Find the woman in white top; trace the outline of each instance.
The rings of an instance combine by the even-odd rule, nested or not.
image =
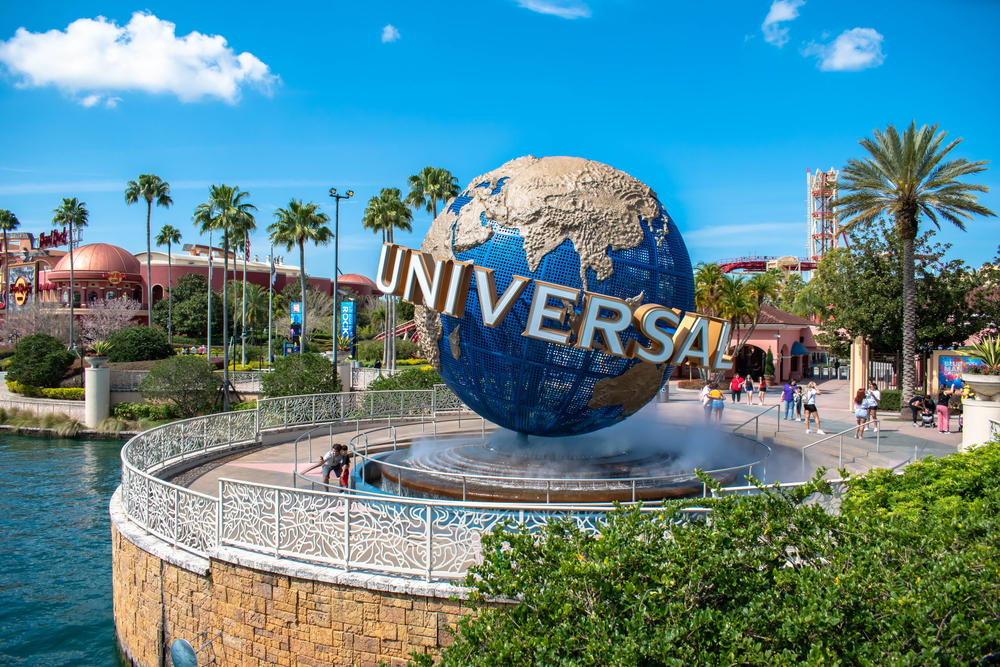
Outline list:
[[[877,412],[878,405],[881,399],[881,393],[879,390],[875,381],[869,381],[869,388],[866,395],[870,418],[874,431],[878,431]],[[868,430],[868,426],[866,425],[864,430]]]
[[[816,433],[826,435],[821,429],[815,401],[817,396],[821,393],[818,389],[815,382],[810,382],[806,391],[804,403],[804,408],[806,412],[806,433],[810,433],[814,432],[809,427],[811,418],[815,418],[816,422]]]

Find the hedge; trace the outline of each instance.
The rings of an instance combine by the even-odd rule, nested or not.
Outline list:
[[[898,412],[901,408],[901,402],[902,390],[886,390],[881,392],[881,399],[878,408],[879,411],[894,412]]]
[[[179,415],[170,404],[159,405],[129,402],[117,403],[112,408],[112,416],[118,419],[130,421],[137,421],[142,419],[159,420],[170,419]]]
[[[85,389],[81,388],[40,388],[10,380],[6,380],[7,387],[10,391],[24,396],[31,397],[45,398],[59,400],[85,400]]]
[[[130,362],[156,360],[164,359],[174,354],[174,350],[168,342],[166,333],[156,328],[147,326],[136,326],[118,332],[109,337],[107,342],[112,344],[109,356],[109,362]]]

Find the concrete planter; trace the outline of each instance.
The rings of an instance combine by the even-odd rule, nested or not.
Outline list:
[[[1000,375],[979,375],[963,373],[962,378],[963,382],[969,385],[971,389],[975,392],[977,401],[996,401],[1000,391]]]
[[[106,356],[85,356],[84,359],[94,368],[100,368],[107,364],[109,358]]]

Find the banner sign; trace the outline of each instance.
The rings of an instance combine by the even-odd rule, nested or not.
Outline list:
[[[31,296],[34,291],[35,283],[37,278],[36,274],[37,266],[33,263],[27,265],[11,266],[9,269],[11,283],[7,290],[9,295],[6,306],[10,307],[19,308],[24,306],[31,300]]]
[[[61,232],[54,229],[48,234],[43,233],[39,235],[39,241],[38,245],[39,249],[43,249],[55,247],[68,244],[68,234],[65,226]]]
[[[340,305],[340,313],[339,336],[348,340],[353,344],[356,336],[356,314],[355,309],[356,305],[354,301],[343,301]]]
[[[939,386],[945,386],[953,388],[957,384],[956,380],[960,380],[962,374],[971,366],[980,366],[985,365],[983,361],[969,357],[957,356],[939,356],[938,380]]]
[[[301,325],[302,321],[302,302],[292,302],[291,305],[291,323]]]

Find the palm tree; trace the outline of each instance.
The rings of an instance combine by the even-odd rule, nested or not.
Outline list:
[[[270,240],[277,245],[284,244],[289,252],[296,244],[300,248],[300,273],[302,312],[302,325],[299,352],[303,353],[305,348],[306,316],[306,277],[304,257],[304,243],[311,240],[315,245],[326,245],[332,240],[333,234],[327,225],[330,220],[328,215],[318,212],[319,205],[311,202],[307,204],[292,199],[286,209],[279,208],[275,213],[276,222],[267,227],[271,233]]]
[[[10,278],[8,256],[8,243],[7,232],[16,230],[21,225],[16,216],[9,210],[3,209],[0,212],[0,228],[3,234],[3,253],[2,258],[5,275],[4,280],[4,290],[3,299],[5,304],[9,296],[9,284]]]
[[[209,199],[196,207],[193,218],[194,224],[199,226],[201,233],[211,230],[221,231],[223,236],[224,266],[224,279],[228,279],[228,254],[231,234],[243,235],[244,230],[255,227],[255,221],[252,212],[258,209],[246,201],[250,196],[248,192],[240,190],[238,186],[233,187],[221,184],[209,187]],[[229,377],[228,312],[224,296],[223,321],[223,361],[224,372],[223,411],[229,411]]]
[[[944,159],[963,139],[957,139],[944,146],[945,132],[937,133],[938,124],[916,128],[915,121],[901,134],[890,124],[884,132],[875,129],[874,139],[866,138],[859,142],[870,157],[849,160],[838,178],[841,195],[834,203],[839,217],[844,221],[842,231],[868,227],[881,218],[888,218],[893,222],[896,234],[903,243],[903,386],[901,404],[905,406],[913,396],[916,376],[915,360],[916,326],[914,243],[918,235],[921,213],[940,229],[939,216],[965,231],[964,219],[972,219],[972,215],[995,216],[994,212],[978,203],[975,192],[989,192],[986,186],[958,181],[960,177],[979,173],[987,169],[987,161],[969,161],[964,158],[949,160]]]
[[[443,203],[458,195],[461,191],[457,180],[448,170],[426,166],[420,173],[410,176],[408,180],[410,191],[405,200],[406,205],[415,210],[422,207],[435,218],[437,217],[437,205],[439,201]]]
[[[242,285],[236,281],[233,281],[233,296],[235,300],[241,300],[245,296],[246,307],[245,322],[243,316],[237,311],[235,319],[245,331],[248,327],[258,330],[263,330],[261,325],[266,324],[268,311],[268,294],[266,288],[250,283],[245,285],[245,292]]]
[[[53,211],[54,215],[52,220],[54,224],[68,227],[69,234],[70,276],[70,315],[69,342],[72,347],[74,343],[74,318],[75,287],[73,259],[73,228],[74,224],[79,229],[88,225],[89,213],[84,203],[75,198],[63,198],[61,205]]]
[[[696,308],[702,313],[710,315],[717,313],[719,305],[719,292],[722,281],[724,275],[718,264],[714,263],[699,262],[694,271]]]
[[[399,229],[411,233],[413,216],[411,211],[401,199],[401,191],[397,188],[382,188],[379,196],[370,199],[363,215],[363,227],[377,233],[382,232],[383,242],[393,243],[394,238],[394,230]],[[396,329],[395,298],[387,295],[386,299],[388,305],[385,326],[383,357],[384,365],[389,368],[395,368],[395,333]]]
[[[153,203],[167,209],[173,202],[170,196],[169,184],[153,174],[141,174],[138,181],[128,181],[125,193],[125,199],[128,206],[142,199],[147,203],[147,306],[150,315],[148,322],[152,323],[152,310],[151,255],[151,211]]]
[[[181,232],[169,224],[165,224],[162,228],[156,238],[157,246],[167,245],[168,249],[168,342],[172,342],[172,278],[171,271],[172,261],[171,250],[172,244],[181,242]]]

